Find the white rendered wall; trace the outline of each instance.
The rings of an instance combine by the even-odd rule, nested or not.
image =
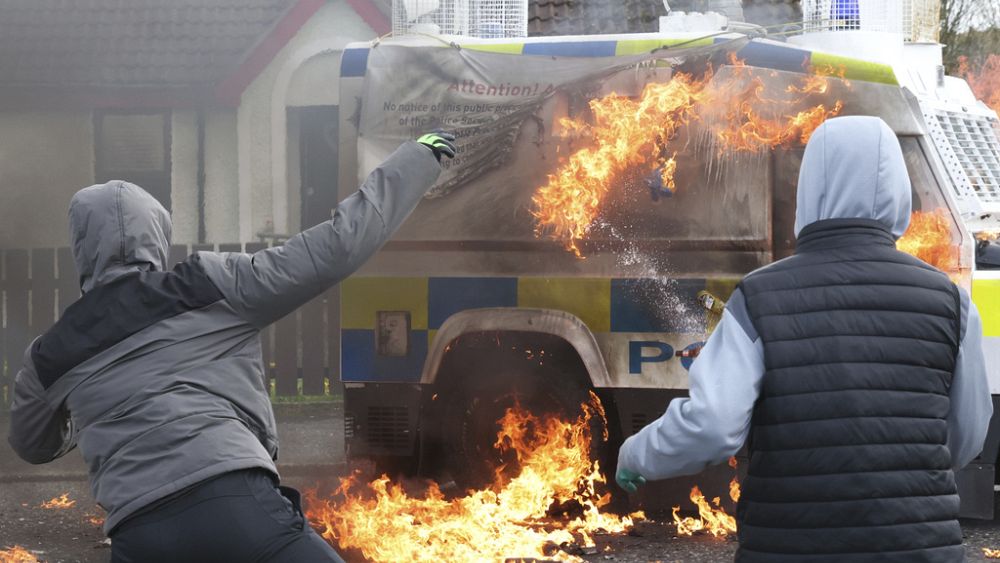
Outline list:
[[[373,39],[376,33],[343,0],[328,3],[315,14],[243,93],[238,113],[239,233],[241,240],[254,240],[258,232],[270,229],[280,234],[287,234],[298,222],[298,207],[290,204],[289,191],[299,189],[298,185],[290,186],[288,167],[298,166],[298,162],[289,160],[286,108],[290,105],[323,101],[323,94],[290,93],[297,70],[316,57],[336,54],[351,42]],[[336,74],[324,86],[331,92],[339,90]],[[298,77],[294,83],[317,84],[315,79]],[[317,69],[321,70],[330,66],[318,63]]]
[[[0,193],[0,248],[27,248],[67,246],[69,242],[67,212],[71,197],[78,189],[94,184],[94,156],[91,112],[87,111],[59,112],[34,112],[12,111],[0,113]]]

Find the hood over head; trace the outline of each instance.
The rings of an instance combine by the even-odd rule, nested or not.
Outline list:
[[[77,192],[72,199],[69,210],[70,234],[74,258],[80,279],[81,289],[85,292],[126,274],[142,271],[161,271],[166,269],[172,229],[170,215],[156,199],[137,185],[122,181],[111,181],[104,184],[90,186]]]
[[[900,145],[894,133],[882,119],[876,117],[852,116],[827,120],[813,133],[805,149],[798,179],[796,217],[794,229],[796,237],[808,224],[827,219],[869,219],[878,221],[898,239],[908,227],[911,213],[911,185]]]

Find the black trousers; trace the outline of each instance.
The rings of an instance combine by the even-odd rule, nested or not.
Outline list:
[[[227,473],[194,486],[127,519],[112,531],[112,563],[168,563],[317,562],[344,562],[339,556],[306,522],[301,509],[299,492],[287,487],[278,487],[273,477],[266,471],[254,469]]]

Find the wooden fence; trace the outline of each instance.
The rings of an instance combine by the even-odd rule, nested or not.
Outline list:
[[[24,350],[35,337],[47,330],[80,294],[77,275],[70,248],[52,249],[7,249],[0,252],[0,361],[0,390],[10,382],[21,366]],[[261,335],[264,358],[269,380],[277,396],[324,395],[326,390],[325,381],[329,377],[330,389],[339,389],[339,291],[334,288],[266,329]],[[171,247],[169,258],[171,267],[195,251],[252,252],[265,248],[263,243],[232,244],[176,245]]]

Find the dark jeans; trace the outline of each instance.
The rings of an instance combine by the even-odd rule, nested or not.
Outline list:
[[[299,503],[299,492],[287,487],[277,487],[273,477],[264,470],[243,470],[225,474],[192,487],[127,519],[112,531],[112,563],[245,562],[344,562],[338,555],[306,522]]]

